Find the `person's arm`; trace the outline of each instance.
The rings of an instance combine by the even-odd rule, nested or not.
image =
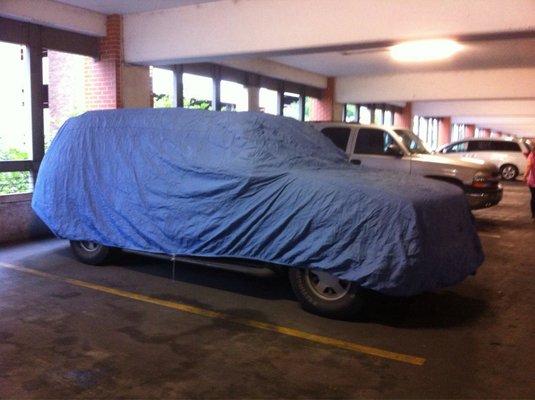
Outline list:
[[[533,165],[533,158],[534,160],[533,153],[528,157],[527,164],[527,166],[524,175],[523,179],[526,183]]]

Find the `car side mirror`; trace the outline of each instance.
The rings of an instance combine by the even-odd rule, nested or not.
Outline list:
[[[403,157],[404,153],[401,148],[397,143],[393,143],[389,145],[388,146],[385,153],[386,153],[386,155],[397,157]]]

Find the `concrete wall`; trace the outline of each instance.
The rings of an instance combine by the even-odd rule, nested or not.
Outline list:
[[[31,194],[20,194],[18,195],[0,196],[0,219],[1,223],[0,232],[0,243],[17,241],[53,235],[49,230],[35,214],[31,208]]]

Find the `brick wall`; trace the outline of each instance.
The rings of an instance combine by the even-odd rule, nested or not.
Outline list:
[[[312,99],[311,117],[310,115],[311,121],[333,121],[334,117],[334,109],[335,105],[334,100],[334,88],[335,84],[334,78],[328,78],[327,84],[327,88],[323,91],[323,95],[321,99]]]
[[[122,17],[119,15],[111,15],[107,17],[107,35],[100,40],[100,60],[87,60],[85,67],[85,89],[86,105],[88,109],[107,109],[122,108],[121,78],[122,60]]]
[[[400,128],[411,129],[412,127],[412,105],[409,101],[403,108],[401,113],[395,113],[394,118],[394,124],[395,126]]]

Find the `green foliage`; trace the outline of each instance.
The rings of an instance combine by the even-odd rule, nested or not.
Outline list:
[[[170,95],[166,94],[157,94],[153,93],[154,104],[154,108],[171,108],[172,106]]]
[[[200,109],[204,110],[208,110],[211,106],[211,102],[207,100],[198,100],[193,98],[187,99],[185,97],[184,102],[184,108]]]
[[[29,171],[17,171],[15,172],[0,172],[0,195],[30,192],[31,190],[31,177]],[[25,160],[29,159],[28,153],[15,148],[11,148],[7,150],[0,150],[0,161],[8,161]]]

